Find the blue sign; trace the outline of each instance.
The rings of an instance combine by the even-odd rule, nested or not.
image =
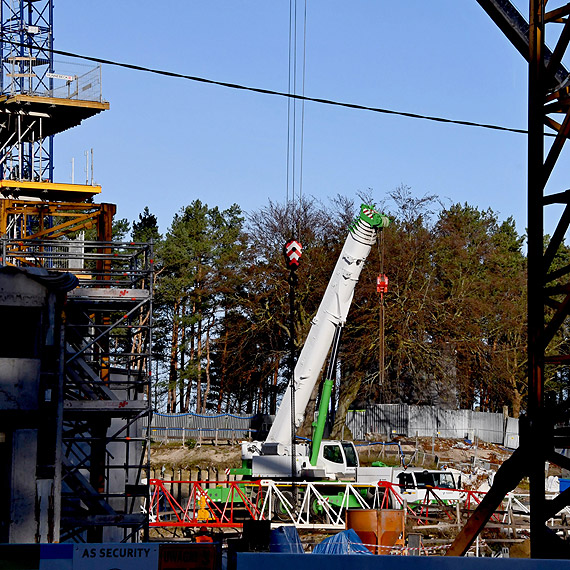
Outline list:
[[[158,568],[158,545],[154,544],[127,544],[108,543],[104,544],[78,544],[74,546],[74,552],[73,561],[75,569],[88,570],[154,570]]]

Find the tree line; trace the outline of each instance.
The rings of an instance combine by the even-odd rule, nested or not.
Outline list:
[[[526,260],[523,235],[518,234],[513,218],[500,221],[496,213],[466,204],[443,205],[437,196],[415,197],[407,187],[399,187],[375,206],[392,220],[370,255],[360,278],[342,338],[334,394],[337,432],[349,407],[378,403],[432,404],[440,407],[501,411],[506,407],[515,418],[526,407]],[[295,204],[271,202],[246,217],[237,204],[223,210],[196,200],[176,213],[164,236],[160,235],[156,217],[146,208],[132,225],[131,237],[136,241],[155,241],[154,354],[159,370],[153,397],[157,407],[166,412],[274,413],[289,378],[289,289],[282,247],[293,236],[305,247],[298,274],[294,327],[297,347],[301,347],[361,201],[339,196],[325,204],[306,198]],[[389,288],[383,299],[383,318],[375,282],[381,269],[389,278]],[[562,380],[559,369],[551,368],[545,386],[556,394]],[[310,424],[316,391],[306,414]],[[568,258],[566,248],[558,256]]]

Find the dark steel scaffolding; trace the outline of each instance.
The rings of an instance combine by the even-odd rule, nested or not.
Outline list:
[[[567,396],[545,392],[545,381],[550,377],[567,378],[570,352],[567,340],[566,320],[570,311],[570,265],[558,254],[570,225],[570,190],[552,187],[551,177],[570,132],[570,84],[569,75],[562,62],[570,41],[570,4],[560,1],[529,0],[529,23],[508,0],[477,0],[529,64],[528,159],[528,402],[525,418],[521,418],[520,446],[498,471],[492,488],[456,539],[447,555],[463,555],[505,496],[526,476],[530,482],[530,526],[531,556],[535,558],[570,558],[570,544],[546,526],[546,521],[570,503],[570,488],[549,501],[545,497],[545,462],[548,461],[570,470],[570,459],[557,451],[570,447],[568,423],[570,412]],[[562,212],[552,237],[547,241],[544,231],[544,214],[547,206],[563,206]],[[546,45],[547,27],[549,32],[549,45],[555,48],[551,51]]]
[[[148,519],[144,509],[148,488],[152,327],[152,291],[153,269],[152,248],[150,244],[67,240],[5,240],[1,240],[3,265],[29,266],[69,272],[79,277],[79,286],[68,293],[65,306],[63,383],[58,446],[62,485],[55,493],[60,493],[61,509],[59,541],[133,541],[148,538]]]
[[[84,185],[53,182],[53,137],[110,107],[102,98],[100,66],[79,75],[65,73],[66,61],[53,68],[53,0],[0,0],[0,266],[46,269],[50,272],[68,272],[79,278],[79,286],[68,293],[63,312],[61,358],[43,356],[42,364],[51,376],[43,383],[56,387],[58,409],[54,413],[51,390],[39,410],[45,409],[49,429],[41,429],[43,419],[39,412],[28,435],[38,449],[37,459],[30,451],[28,465],[35,463],[38,489],[49,480],[54,492],[30,490],[27,503],[49,495],[48,507],[28,523],[20,521],[25,542],[35,535],[29,530],[37,523],[48,541],[125,541],[148,537],[148,522],[142,503],[148,495],[147,474],[150,395],[152,316],[152,250],[148,244],[111,243],[114,205],[92,203],[101,188],[86,180]],[[61,318],[59,304],[47,300],[47,320],[52,324]],[[17,311],[23,320],[25,300],[6,311]],[[82,237],[90,230],[96,242],[84,241]],[[33,281],[33,270],[23,273]],[[21,380],[30,384],[29,374]]]

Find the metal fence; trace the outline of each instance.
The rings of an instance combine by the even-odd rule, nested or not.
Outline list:
[[[518,447],[518,419],[508,418],[500,413],[477,412],[470,410],[449,410],[428,406],[411,406],[404,404],[380,404],[361,410],[354,410],[347,412],[346,425],[355,440],[363,440],[370,436],[383,436],[430,437],[478,439],[492,443],[514,447]]]
[[[382,436],[390,438],[398,435],[408,437],[429,437],[478,439],[512,448],[518,447],[518,419],[507,417],[500,413],[479,412],[468,410],[446,410],[431,406],[412,406],[404,404],[382,404],[369,407],[363,410],[352,410],[347,413],[346,426],[350,431],[354,440],[363,441],[370,437]],[[270,421],[269,416],[265,416],[261,425],[258,416],[229,414],[201,415],[193,413],[173,414],[165,414],[154,412],[151,427],[151,438],[156,441],[218,440],[223,439],[233,440],[260,437],[267,431]]]
[[[99,65],[80,75],[74,74],[68,76],[72,79],[65,81],[65,84],[56,87],[46,94],[51,97],[66,99],[74,99],[86,101],[102,102],[102,81],[101,66]]]
[[[512,418],[508,417],[507,420],[505,435],[504,445],[509,448],[517,448],[519,445],[519,420],[516,418]]]
[[[253,426],[253,421],[256,416],[235,415],[231,414],[201,415],[193,413],[165,414],[154,412],[151,427],[151,439],[155,441],[181,441],[210,439],[214,440],[225,439],[229,440],[244,439],[251,437],[257,431]]]

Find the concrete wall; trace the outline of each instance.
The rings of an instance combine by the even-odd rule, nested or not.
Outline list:
[[[26,543],[35,542],[38,529],[35,510],[36,504],[36,481],[35,477],[37,457],[37,429],[18,429],[13,432],[12,441],[12,457],[11,490],[9,543]]]
[[[39,381],[41,362],[39,359],[26,358],[0,358],[0,410],[13,410],[30,411],[38,409],[38,399]]]
[[[40,540],[54,539],[54,508],[57,501],[54,487],[56,422],[54,418],[55,404],[54,400],[58,385],[57,351],[50,350],[55,341],[56,295],[36,278],[41,274],[32,270],[27,273],[11,267],[0,267],[0,321],[2,325],[0,332],[0,430],[3,439],[10,447],[4,453],[5,460],[10,462],[0,473],[0,484],[10,490],[3,501],[8,503],[1,519],[7,530],[2,531],[2,537],[10,543],[33,543]]]

